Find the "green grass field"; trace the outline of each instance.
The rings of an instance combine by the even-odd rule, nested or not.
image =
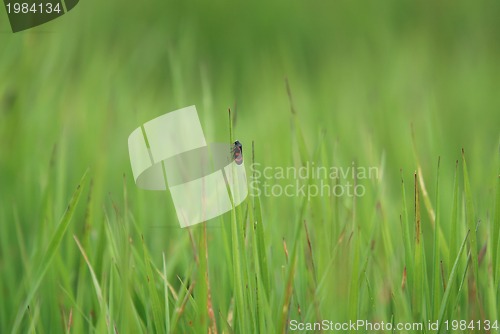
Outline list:
[[[291,321],[306,322],[365,320],[375,323],[423,323],[425,329],[407,333],[437,333],[426,324],[440,320],[440,333],[500,333],[493,325],[500,311],[500,85],[500,3],[483,4],[465,1],[307,2],[303,1],[249,2],[109,2],[82,0],[74,10],[55,21],[24,32],[11,34],[3,7],[0,17],[0,333],[164,333],[291,333]],[[195,104],[208,142],[242,141],[248,178],[253,174],[249,166],[254,160],[260,167],[351,166],[378,167],[380,177],[358,181],[367,191],[360,197],[336,196],[251,196],[241,205],[214,220],[181,230],[169,192],[142,191],[134,184],[128,154],[127,137],[137,126],[166,112]],[[452,329],[453,320],[466,321],[467,328]],[[319,181],[311,177],[300,181],[309,186]]]

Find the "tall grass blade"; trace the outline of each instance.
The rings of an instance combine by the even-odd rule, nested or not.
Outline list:
[[[405,251],[405,264],[406,270],[407,284],[412,290],[413,286],[412,282],[414,278],[413,274],[415,270],[414,261],[414,254],[411,241],[410,224],[408,216],[405,187],[402,172],[401,170],[401,178],[402,204],[403,215],[402,223],[402,227]]]
[[[420,212],[420,198],[418,182],[418,175],[415,171],[414,178],[414,192],[415,196],[414,200],[415,206],[415,258],[414,262],[415,266],[414,275],[414,283],[412,301],[413,311],[414,317],[417,321],[421,320],[422,305],[422,298],[424,294],[423,287],[423,270],[422,247],[421,219]]]
[[[417,164],[417,169],[418,179],[420,187],[421,193],[421,198],[422,198],[432,226],[439,235],[441,250],[446,259],[449,255],[449,250],[447,240],[441,228],[436,228],[435,223],[436,218],[436,214],[433,208],[432,203],[427,191],[420,162],[417,151],[416,144],[414,129],[412,124],[411,130],[412,136],[412,144],[414,156],[415,160]]]
[[[76,243],[89,269],[94,287],[96,294],[98,300],[101,307],[103,308],[102,311],[104,311],[107,317],[108,312],[107,311],[104,307],[105,306],[105,302],[100,284],[98,279],[92,266],[86,253],[78,239],[74,234],[73,236],[74,240]]]
[[[432,318],[436,319],[438,315],[438,311],[440,299],[442,293],[440,283],[441,279],[440,274],[441,269],[440,262],[440,252],[438,232],[440,228],[440,219],[439,180],[440,162],[440,158],[438,158],[437,174],[436,185],[436,215],[434,235],[433,256],[433,266],[432,270],[433,274],[432,287],[431,293],[432,299]]]
[[[151,303],[151,311],[153,315],[153,319],[154,327],[157,333],[162,333],[164,328],[162,313],[164,313],[161,307],[160,300],[156,286],[156,276],[152,269],[151,259],[148,252],[145,243],[143,235],[142,240],[144,259],[144,264],[146,269],[148,292],[149,290],[149,299]]]
[[[458,196],[459,192],[458,175],[458,159],[455,165],[455,169],[453,191],[452,210],[451,214],[450,225],[450,251],[448,259],[448,265],[450,269],[453,262],[457,255],[458,249],[457,251],[458,225]],[[458,289],[459,279],[457,276],[456,282],[458,284],[453,287],[455,293],[450,294],[450,304],[454,306],[455,300],[455,296]],[[453,311],[451,308],[449,312]]]
[[[471,234],[470,239],[470,248],[472,260],[473,268],[473,273],[475,281],[478,282],[478,274],[479,272],[477,238],[476,225],[475,215],[472,197],[472,194],[470,186],[469,177],[464,151],[462,148],[463,175],[464,179],[464,187],[466,203],[465,210],[466,208],[466,217],[468,229],[469,229]]]
[[[443,328],[443,322],[446,310],[449,304],[448,301],[456,275],[457,275],[457,269],[460,257],[462,256],[467,240],[471,231],[469,229],[461,246],[458,254],[456,258],[449,277],[446,290],[445,290],[441,304],[438,318],[439,320],[439,324],[438,333],[440,333]]]
[[[70,200],[65,212],[62,217],[54,233],[51,238],[49,245],[43,256],[38,268],[35,272],[35,280],[32,284],[25,300],[22,304],[18,311],[16,318],[12,327],[12,332],[17,333],[21,324],[22,318],[37,291],[56,253],[60,246],[67,229],[75,211],[83,190],[83,186],[86,180],[88,174],[88,170],[86,170],[83,175],[77,187]]]
[[[163,266],[164,286],[165,309],[165,330],[168,334],[170,331],[170,311],[169,294],[169,290],[167,276],[165,253],[162,253]]]
[[[500,174],[497,178],[496,191],[495,210],[495,214],[493,224],[493,237],[492,235],[493,252],[492,250],[493,258],[492,263],[496,269],[494,275],[495,286],[499,287],[500,275]]]

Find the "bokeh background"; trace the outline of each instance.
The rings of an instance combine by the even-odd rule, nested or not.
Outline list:
[[[408,210],[413,217],[413,174],[417,167],[411,136],[414,128],[415,148],[431,198],[435,193],[437,158],[441,156],[441,204],[447,219],[451,209],[455,161],[461,159],[462,147],[466,153],[477,219],[487,224],[493,214],[496,179],[499,170],[500,108],[500,2],[441,1],[386,1],[382,2],[270,1],[235,2],[215,1],[82,1],[70,13],[45,25],[21,33],[11,34],[5,10],[0,10],[0,290],[0,327],[10,329],[34,280],[36,260],[46,247],[82,174],[88,167],[93,190],[88,200],[88,185],[53,261],[36,294],[37,312],[25,316],[20,328],[27,329],[32,318],[38,331],[53,332],[65,330],[63,318],[73,309],[75,331],[99,329],[94,292],[89,274],[81,279],[82,256],[71,235],[88,236],[87,251],[102,284],[110,284],[106,266],[116,260],[104,245],[106,218],[127,207],[139,231],[131,240],[142,255],[140,233],[156,265],[161,268],[164,251],[173,286],[180,287],[176,276],[186,277],[193,260],[188,231],[179,228],[168,194],[142,191],[134,186],[128,158],[127,136],[139,125],[162,114],[189,105],[196,105],[207,139],[212,142],[229,141],[228,107],[234,111],[234,138],[242,141],[246,154],[254,141],[256,161],[269,166],[297,165],[290,105],[285,84],[288,80],[307,148],[313,152],[320,139],[330,165],[349,166],[353,161],[362,166],[381,166],[384,176],[372,184],[368,195],[358,200],[358,217],[370,232],[376,225],[376,204],[382,202],[384,222],[392,234],[394,248],[400,250],[401,174],[407,184]],[[286,262],[282,241],[293,243],[299,199],[261,198],[271,276],[278,282]],[[212,245],[211,268],[214,300],[222,314],[231,313],[231,276],[216,270],[228,266],[226,252]],[[311,226],[326,220],[339,235],[352,207],[349,203],[338,221],[311,213]],[[217,240],[228,221],[209,222],[209,240]],[[347,306],[347,295],[334,289],[339,298],[332,308],[341,319]],[[132,280],[120,288],[141,291],[140,284]],[[375,262],[393,263],[382,251]],[[317,250],[318,263],[327,263],[329,257]],[[398,265],[393,281],[401,281],[402,264]],[[77,317],[76,303],[91,320]],[[88,286],[89,293],[79,298],[78,291],[82,285]],[[372,283],[376,295],[381,295],[384,286]],[[114,314],[123,322],[127,315],[122,309]],[[432,229],[423,233],[432,245]],[[422,208],[424,225],[430,228],[427,215]],[[318,225],[312,233],[319,237],[323,232]],[[335,245],[340,236],[331,234],[331,243]],[[185,328],[192,319],[180,319]],[[384,307],[375,318],[386,316]],[[124,182],[128,198],[124,201]]]

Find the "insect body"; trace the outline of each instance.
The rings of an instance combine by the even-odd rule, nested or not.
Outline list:
[[[242,145],[239,141],[235,141],[232,148],[232,153],[233,159],[236,163],[237,165],[241,165],[243,162],[243,152]]]

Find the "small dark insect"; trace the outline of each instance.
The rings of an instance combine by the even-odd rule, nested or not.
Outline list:
[[[243,162],[243,150],[242,145],[239,141],[235,141],[231,151],[232,153],[233,158],[237,165],[241,165]]]

